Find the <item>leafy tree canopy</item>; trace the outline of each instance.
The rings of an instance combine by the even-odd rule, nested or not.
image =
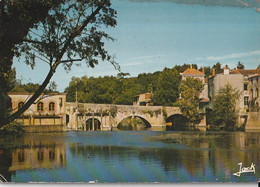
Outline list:
[[[219,90],[216,96],[214,96],[213,101],[213,109],[212,113],[214,114],[213,119],[213,124],[217,126],[221,126],[228,129],[230,128],[234,128],[236,124],[238,116],[237,114],[236,105],[240,95],[239,91],[234,88],[229,84],[227,84]]]
[[[152,99],[155,105],[170,106],[172,106],[174,102],[178,99],[179,94],[178,92],[178,88],[180,83],[179,74],[177,70],[175,69],[171,69],[165,68],[159,75],[157,82],[156,90],[154,92]]]
[[[203,89],[203,84],[201,80],[193,78],[187,78],[187,79],[182,81],[180,86],[181,98],[178,102],[179,105],[183,116],[187,118],[188,121],[194,124],[198,124],[200,122],[201,118],[201,116],[199,112],[199,97],[200,93]]]
[[[223,73],[223,68],[221,68],[221,65],[223,65],[219,62],[218,62],[212,66],[212,70],[214,67],[215,71],[215,74]]]
[[[245,66],[243,65],[244,64],[239,61],[237,65],[237,68],[240,69],[245,69]]]
[[[104,28],[116,26],[116,11],[111,8],[111,2],[108,0],[75,0],[65,1],[56,1],[58,5],[47,4],[51,8],[47,10],[47,14],[35,21],[32,27],[29,27],[25,33],[21,43],[17,46],[17,44],[13,44],[9,47],[7,44],[7,53],[9,56],[9,61],[12,61],[13,54],[10,55],[10,51],[14,51],[14,46],[16,46],[15,53],[18,57],[24,54],[25,58],[25,62],[33,68],[39,60],[40,61],[49,65],[49,71],[45,79],[33,96],[27,101],[23,107],[16,112],[0,122],[0,127],[15,119],[25,111],[39,96],[44,90],[49,83],[58,66],[62,64],[66,70],[70,70],[73,64],[78,61],[85,61],[90,67],[94,67],[98,62],[100,60],[111,62],[118,70],[119,68],[113,60],[113,56],[109,55],[104,46],[104,39],[113,40],[110,36],[103,31]],[[6,1],[2,0],[0,6],[1,14],[5,15],[8,8],[6,8]],[[24,14],[26,19],[29,19],[35,15]],[[0,55],[0,61],[6,57]],[[13,8],[12,2],[11,0],[10,8]],[[7,42],[5,35],[1,34]],[[13,31],[7,28],[8,32],[12,32]],[[13,63],[2,62],[10,65]],[[7,72],[5,69],[1,75]],[[4,22],[1,19],[0,24]],[[27,5],[20,5],[23,7]]]

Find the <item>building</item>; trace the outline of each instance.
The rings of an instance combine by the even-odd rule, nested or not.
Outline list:
[[[236,69],[230,72],[230,74],[238,74],[243,75],[244,91],[244,104],[247,111],[249,107],[249,102],[252,98],[252,97],[250,98],[249,80],[249,78],[254,76],[258,74],[260,74],[260,69],[247,69],[249,70],[243,69],[237,69],[236,67]]]
[[[31,132],[54,131],[63,131],[66,126],[66,94],[62,93],[51,93],[47,95],[42,94],[36,101],[36,104],[33,104],[16,120],[24,124],[25,131]],[[12,107],[12,111],[14,112],[24,105],[33,94],[27,93],[7,93],[11,98]]]
[[[133,105],[140,106],[152,106],[153,104],[151,99],[152,95],[152,93],[142,93],[144,94],[140,94],[133,97]]]
[[[182,76],[182,80],[186,80],[186,78],[196,78],[202,81],[203,85],[205,82],[205,77],[204,79],[205,75],[204,72],[201,72],[193,68],[192,69],[192,65],[191,67],[187,69],[182,73],[179,74]],[[201,70],[204,71],[204,68]]]
[[[245,110],[244,109],[248,107],[248,103],[246,101],[244,104],[244,96],[246,92],[243,91],[248,88],[244,87],[244,77],[242,74],[230,73],[230,69],[226,66],[224,67],[224,71],[225,72],[214,75],[214,74],[208,79],[209,91],[210,107],[212,107],[213,103],[213,98],[218,92],[221,88],[228,84],[229,84],[234,88],[238,90],[241,94],[239,100],[236,107],[239,111],[239,112],[243,112]]]
[[[249,98],[248,100],[252,103],[251,110],[255,111],[259,111],[260,97],[260,74],[258,74],[248,77],[248,84]]]
[[[208,82],[209,88],[209,92],[210,106],[212,106],[213,102],[213,96],[217,94],[220,88],[225,86],[226,84],[230,84],[233,88],[237,89],[241,94],[239,100],[237,104],[237,108],[239,111],[241,113],[248,111],[249,105],[250,96],[249,89],[249,77],[256,75],[259,71],[260,74],[260,69],[245,70],[241,69],[237,69],[230,71],[230,70],[227,65],[224,68],[224,72],[219,74],[214,75],[214,74],[209,78]]]
[[[187,69],[182,73],[179,74],[182,76],[182,80],[186,80],[188,78],[196,78],[202,81],[204,87],[201,93],[200,94],[200,109],[205,109],[206,105],[207,107],[209,102],[208,93],[208,86],[207,79],[205,79],[204,68],[202,68],[202,72],[195,69],[191,67]]]

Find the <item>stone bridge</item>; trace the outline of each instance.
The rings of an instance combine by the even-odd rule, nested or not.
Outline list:
[[[143,120],[147,127],[165,127],[167,118],[173,115],[181,114],[180,109],[177,107],[152,106],[141,106],[123,105],[101,104],[77,103],[73,103],[67,102],[66,107],[66,112],[68,119],[67,127],[72,130],[76,130],[81,129],[88,130],[86,123],[90,118],[94,128],[94,120],[97,120],[100,125],[99,130],[110,130],[117,127],[120,122],[124,119],[131,117],[137,117]]]

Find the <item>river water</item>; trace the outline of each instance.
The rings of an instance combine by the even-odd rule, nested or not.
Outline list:
[[[4,176],[8,181],[15,182],[95,182],[101,183],[106,182],[220,182],[258,182],[260,174],[260,132],[205,132],[183,131],[120,131],[96,132],[98,131],[88,132],[84,131],[78,132],[71,131],[62,133],[37,133],[26,134],[18,138],[2,137],[0,146],[0,174]],[[240,177],[232,174],[239,171],[239,167],[238,163],[242,163],[242,167],[250,167],[253,162],[254,166],[256,172],[242,173]]]

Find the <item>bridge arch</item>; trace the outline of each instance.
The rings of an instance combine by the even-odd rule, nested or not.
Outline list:
[[[187,128],[188,122],[187,118],[185,117],[181,114],[179,113],[175,113],[177,114],[173,114],[167,117],[166,122],[167,123],[172,123],[172,126],[168,127],[169,130],[183,130]]]
[[[151,125],[148,120],[147,121],[144,117],[137,115],[129,115],[131,116],[127,116],[120,120],[121,121],[117,124],[117,128],[119,129],[126,130],[130,130],[144,128],[150,128],[151,126]],[[125,123],[124,120],[127,120]],[[140,121],[141,119],[141,123]]]
[[[94,131],[101,130],[101,124],[100,120],[94,117],[95,118],[91,117],[88,117],[90,118],[86,119],[85,123],[85,127],[84,127],[86,131]]]

